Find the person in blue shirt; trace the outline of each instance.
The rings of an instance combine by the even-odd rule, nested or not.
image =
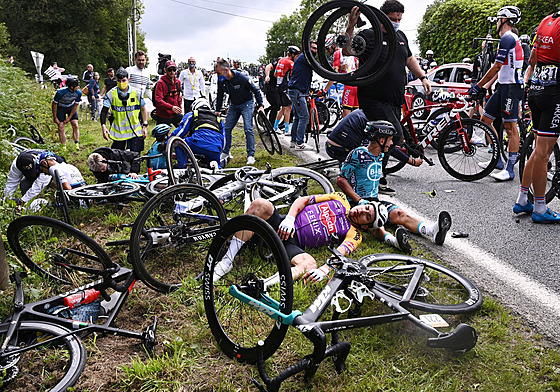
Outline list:
[[[197,98],[191,105],[192,111],[185,115],[177,128],[170,135],[182,137],[189,146],[194,154],[204,155],[207,165],[214,161],[217,162],[219,167],[222,168],[221,156],[226,140],[226,128],[222,119],[211,110],[210,105],[205,98]]]
[[[218,76],[218,87],[216,108],[216,114],[219,115],[222,107],[224,92],[228,92],[231,102],[226,116],[225,125],[226,142],[222,153],[224,160],[231,157],[230,151],[232,142],[232,130],[242,115],[243,119],[247,151],[247,164],[252,166],[255,162],[255,139],[253,129],[254,96],[257,101],[258,110],[264,110],[262,95],[257,87],[248,76],[238,71],[231,70],[228,62],[224,59],[220,59],[216,62],[215,69]]]
[[[77,110],[82,97],[82,93],[79,87],[79,80],[75,77],[71,76],[66,79],[66,87],[58,90],[57,91],[53,99],[52,108],[53,119],[58,128],[60,142],[66,149],[66,143],[65,126],[69,121],[73,130],[73,138],[77,150],[79,150],[79,131]]]
[[[171,126],[167,124],[158,124],[153,128],[152,132],[152,136],[156,139],[152,146],[149,150],[147,154],[149,156],[155,156],[160,155],[159,157],[148,160],[148,166],[154,170],[163,169],[167,169],[167,164],[165,155],[166,141],[168,140],[171,130]]]
[[[88,95],[88,100],[90,104],[91,112],[91,121],[97,121],[99,114],[98,105],[99,93],[100,89],[99,80],[100,76],[98,72],[95,72],[93,78],[89,80],[88,89],[89,90]]]

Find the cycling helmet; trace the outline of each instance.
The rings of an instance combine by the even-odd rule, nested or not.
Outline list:
[[[529,35],[525,34],[524,34],[519,37],[521,42],[529,44],[530,43],[530,39]]]
[[[289,45],[287,50],[288,54],[298,54],[302,51],[297,46],[293,45],[290,46]]]
[[[158,141],[163,141],[167,139],[168,137],[169,132],[171,128],[169,125],[165,124],[159,124],[154,127],[152,131],[152,136]]]
[[[46,150],[42,152],[39,155],[37,163],[37,170],[40,174],[40,165],[43,160],[54,159],[56,159],[56,157],[54,153],[50,151]]]
[[[384,226],[388,219],[388,211],[385,205],[379,202],[375,201],[370,201],[369,205],[374,209],[375,213],[375,217],[373,221],[367,225],[369,229],[377,229]]]
[[[128,72],[122,67],[120,67],[115,74],[116,78],[119,79],[128,78]]]
[[[499,18],[506,18],[513,24],[517,24],[520,20],[521,16],[521,12],[519,8],[515,6],[505,6],[500,9],[497,14],[498,19]]]
[[[368,139],[373,140],[378,140],[378,138],[387,138],[395,135],[396,131],[393,125],[389,122],[384,120],[378,121],[371,121],[367,123],[365,130]]]
[[[191,108],[192,111],[197,110],[203,107],[205,107],[208,109],[210,109],[210,105],[207,99],[202,97],[195,100],[192,105]]]
[[[468,57],[464,57],[466,58],[463,58],[462,62],[465,63],[472,63],[472,60]]]
[[[426,56],[431,55],[433,56],[434,54],[435,53],[431,50],[427,50],[426,52]]]
[[[65,85],[69,87],[75,87],[79,86],[79,82],[78,78],[71,76],[73,77],[68,77],[65,82]]]
[[[241,64],[241,60],[237,58],[238,59],[234,59],[233,62],[234,63],[236,63]]]
[[[328,48],[336,44],[335,42],[335,38],[336,38],[334,34],[329,34],[326,36],[325,43],[325,48]]]

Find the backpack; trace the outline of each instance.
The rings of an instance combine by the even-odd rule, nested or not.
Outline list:
[[[166,95],[164,95],[163,99],[167,98],[169,96],[173,93],[172,90],[172,85],[164,80],[162,81],[167,85],[168,91]],[[155,86],[158,84],[156,83],[152,91],[152,102],[155,108],[157,106],[155,96]],[[176,80],[175,86],[177,94],[181,93],[179,82],[180,81]]]

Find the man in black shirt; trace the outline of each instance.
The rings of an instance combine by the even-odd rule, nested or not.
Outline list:
[[[104,86],[100,94],[102,96],[113,88],[117,86],[117,81],[114,72],[115,72],[113,68],[109,68],[107,71],[108,77],[104,79]]]
[[[397,44],[391,65],[381,79],[366,85],[358,87],[358,99],[360,107],[370,121],[385,120],[392,123],[397,132],[393,139],[394,146],[398,144],[404,135],[400,125],[401,107],[404,102],[405,85],[407,81],[405,66],[417,77],[421,80],[424,89],[427,95],[431,93],[431,86],[424,72],[409,49],[407,38],[403,32],[398,29],[404,12],[404,7],[398,0],[386,0],[379,9],[387,15],[396,31]],[[346,32],[351,38],[360,13],[359,7],[355,6],[351,11]],[[387,187],[387,183],[384,177],[380,180],[379,193],[395,194],[395,191]],[[368,42],[374,33],[372,29],[367,29],[359,33]],[[387,55],[388,47],[384,42],[380,55],[379,62],[383,62]],[[390,154],[386,154],[383,165],[384,169]],[[345,46],[343,50],[343,55],[351,55]],[[365,63],[366,58],[359,58],[361,64]],[[385,42],[386,33],[383,26]],[[390,153],[394,155],[394,147]]]

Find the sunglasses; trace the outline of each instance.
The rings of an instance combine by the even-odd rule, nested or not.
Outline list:
[[[175,72],[178,70],[174,69],[167,69],[167,72]]]

